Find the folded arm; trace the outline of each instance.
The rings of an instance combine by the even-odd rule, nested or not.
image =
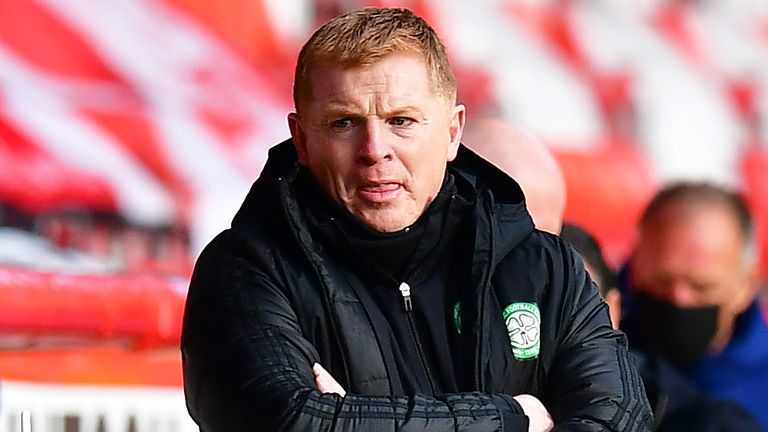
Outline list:
[[[528,431],[528,419],[512,396],[477,393],[448,394],[435,397],[401,397],[322,393],[316,386],[312,365],[319,360],[315,349],[302,334],[291,304],[271,278],[251,269],[236,257],[219,258],[218,254],[204,253],[198,262],[187,299],[182,340],[184,383],[188,409],[203,431],[248,431],[260,429],[271,430],[312,431],[339,430],[345,431],[378,430],[419,431]]]
[[[653,418],[638,371],[628,352],[625,334],[612,329],[607,308],[584,269],[580,256],[569,250],[566,254],[570,270],[565,270],[566,288],[563,304],[564,315],[567,319],[563,322],[558,342],[558,349],[549,373],[546,394],[544,401],[557,424],[555,431],[620,431],[625,432],[650,431]]]

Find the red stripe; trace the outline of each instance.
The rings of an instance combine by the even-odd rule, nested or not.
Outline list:
[[[139,385],[177,387],[182,387],[181,359],[177,347],[155,350],[137,350],[130,347],[116,347],[114,343],[106,343],[102,345],[81,347],[77,349],[57,348],[22,350],[0,350],[0,368],[3,372],[3,379],[48,383],[77,384],[88,384],[101,386],[118,385]]]
[[[148,275],[68,275],[5,267],[0,267],[0,298],[4,299],[0,305],[0,331],[4,334],[24,334],[30,336],[60,335],[79,336],[89,338],[94,341],[109,339],[116,340],[128,340],[143,346],[173,345],[179,342],[185,294],[174,288],[169,279]]]
[[[100,59],[86,40],[59,20],[56,16],[34,1],[23,0],[21,1],[4,1],[0,10],[0,40],[27,61],[49,73],[69,78],[105,81],[120,81],[119,75]]]
[[[285,56],[285,52],[281,49],[281,45],[275,32],[274,25],[267,13],[266,7],[261,0],[231,0],[219,2],[207,0],[165,0],[179,9],[186,12],[197,20],[216,33],[222,40],[250,62],[279,59]]]
[[[156,134],[155,127],[151,119],[144,113],[139,110],[130,112],[126,111],[114,112],[94,109],[80,108],[78,115],[90,121],[94,125],[113,137],[125,151],[137,159],[141,165],[151,173],[173,196],[178,209],[178,217],[186,219],[182,223],[190,223],[189,216],[193,195],[191,190],[173,164],[163,148],[158,142],[159,138]]]
[[[101,179],[66,167],[39,147],[20,131],[5,120],[0,110],[0,200],[14,205],[24,210],[36,213],[58,208],[82,208],[115,211],[116,207],[116,199],[107,183]]]
[[[690,23],[691,5],[687,2],[671,2],[668,4],[662,4],[658,9],[653,19],[653,23],[656,29],[680,50],[680,51],[693,65],[705,67],[709,66],[709,62],[706,50],[697,36]]]
[[[564,5],[553,7],[512,2],[504,7],[509,16],[514,19],[516,24],[539,40],[548,45],[550,49],[571,67],[574,72],[587,76],[591,72],[590,62],[576,34],[577,30],[572,21],[572,5],[569,1]]]

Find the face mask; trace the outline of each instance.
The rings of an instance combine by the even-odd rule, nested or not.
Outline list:
[[[694,365],[706,352],[716,332],[719,307],[714,306],[691,308],[682,308],[646,294],[642,293],[637,295],[635,314],[632,325],[637,333],[636,337],[641,338],[646,348],[666,359],[678,368],[687,369]]]

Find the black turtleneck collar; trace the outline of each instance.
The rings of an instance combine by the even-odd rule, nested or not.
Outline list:
[[[475,197],[465,197],[460,195],[452,174],[447,171],[439,193],[425,211],[414,224],[396,232],[388,233],[380,232],[368,226],[339,203],[331,198],[307,170],[301,169],[298,176],[297,189],[310,230],[318,234],[323,245],[347,256],[355,256],[359,254],[363,259],[365,267],[397,282],[406,281],[413,284],[426,275],[442,254],[442,250],[453,238],[457,228],[469,213]]]

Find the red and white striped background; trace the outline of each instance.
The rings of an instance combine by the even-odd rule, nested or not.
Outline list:
[[[604,0],[589,2],[530,0],[386,0],[351,2],[296,0],[0,0],[0,200],[32,213],[76,207],[117,212],[135,224],[150,226],[180,224],[191,228],[193,253],[227,224],[264,162],[268,147],[288,136],[285,115],[291,109],[290,92],[293,62],[300,43],[317,23],[313,16],[334,4],[408,5],[432,22],[447,43],[460,79],[460,94],[470,107],[470,117],[487,110],[529,129],[555,150],[565,172],[570,198],[566,216],[591,228],[605,241],[614,258],[624,251],[634,217],[656,183],[676,177],[703,178],[743,185],[763,208],[762,221],[768,221],[768,36],[768,5],[762,0],[706,2]],[[71,334],[132,340],[138,346],[174,345],[178,338],[185,282],[149,275],[89,276],[48,273],[0,267],[0,290],[5,300],[0,329],[9,343],[8,333]],[[48,360],[65,358],[56,349],[49,354],[4,351],[0,357],[5,372],[17,366],[16,378],[57,380]],[[638,122],[625,147],[617,142],[610,117],[625,106],[632,106]],[[178,386],[178,361],[174,350],[162,376],[143,379]],[[79,382],[93,368],[75,355]],[[93,381],[114,381],[120,372],[110,369]],[[43,355],[39,367],[35,363],[30,357]]]

